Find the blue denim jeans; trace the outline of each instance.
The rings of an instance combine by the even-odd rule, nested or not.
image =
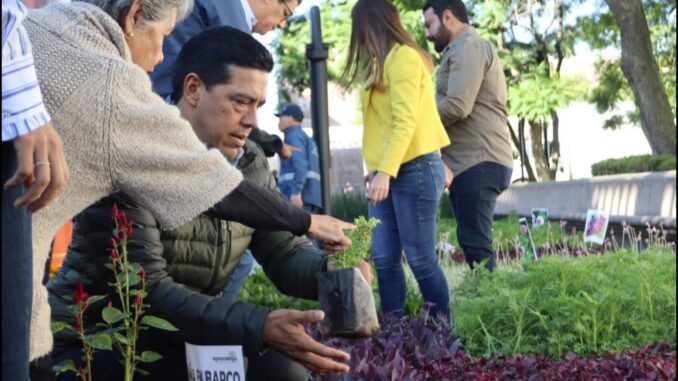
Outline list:
[[[2,191],[2,381],[22,381],[29,380],[29,332],[31,316],[32,292],[32,237],[31,216],[24,208],[20,209],[14,208],[13,201],[23,193],[23,187]],[[2,185],[12,176],[18,165],[14,148],[12,142],[2,143]]]
[[[373,231],[372,254],[376,269],[383,312],[403,316],[406,293],[406,281],[401,259],[403,251],[418,283],[424,300],[433,304],[430,311],[432,317],[442,314],[449,320],[449,289],[444,274],[437,261],[435,250],[437,214],[440,199],[444,185],[444,170],[440,156],[435,152],[417,158],[402,165],[396,179],[391,179],[388,197],[374,206],[370,204],[369,215],[382,221]]]
[[[450,191],[450,198],[454,211],[457,223],[457,236],[459,243],[463,250],[467,262],[472,269],[479,263],[486,260],[485,267],[492,272],[496,266],[496,256],[492,248],[492,224],[496,199],[510,184],[512,169],[494,162],[483,162],[472,167],[454,178]]]
[[[241,257],[240,262],[231,275],[230,274],[229,280],[223,292],[221,297],[226,300],[232,301],[236,301],[238,294],[246,279],[250,274],[254,266],[254,258],[249,250],[246,250]]]

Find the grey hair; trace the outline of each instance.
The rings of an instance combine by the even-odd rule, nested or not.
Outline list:
[[[177,11],[177,22],[181,21],[189,15],[194,5],[194,0],[80,0],[94,5],[100,8],[115,20],[120,23],[126,17],[129,10],[134,2],[139,1],[142,15],[142,24],[146,25],[152,23],[167,20],[170,16],[170,12],[175,7]]]

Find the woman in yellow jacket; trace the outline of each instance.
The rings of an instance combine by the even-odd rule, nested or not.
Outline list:
[[[344,84],[349,87],[357,81],[365,82],[363,152],[368,171],[368,197],[370,201],[369,214],[382,222],[373,231],[372,255],[376,266],[383,312],[402,316],[406,294],[406,284],[400,257],[403,251],[416,278],[425,301],[432,303],[431,316],[441,314],[449,320],[449,294],[447,282],[435,256],[436,222],[439,201],[447,179],[439,150],[450,143],[436,108],[432,78],[432,62],[426,53],[403,28],[398,11],[389,0],[359,0],[352,10],[352,34],[344,77]]]

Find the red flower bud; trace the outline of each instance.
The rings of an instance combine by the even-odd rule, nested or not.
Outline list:
[[[117,250],[117,240],[116,242],[115,238],[111,237],[110,239],[111,247],[116,250]]]
[[[108,303],[107,302],[107,307],[111,308],[113,307],[112,302],[110,299]]]
[[[124,211],[119,213],[118,222],[118,224],[119,226],[123,226],[127,225],[128,221],[126,215],[126,214]]]
[[[127,235],[128,237],[132,235],[133,230],[133,226],[131,222],[126,225],[127,229]]]
[[[140,275],[142,279],[145,279],[146,277],[146,273],[144,268],[142,267],[140,270]]]
[[[119,212],[118,207],[116,203],[113,203],[112,208],[112,213],[113,217],[117,219]]]
[[[135,297],[134,304],[139,305],[141,305],[143,300],[142,299],[141,292],[137,293]]]
[[[120,241],[121,240],[125,239],[126,235],[123,227],[121,226],[120,225],[117,229],[117,237]]]
[[[84,286],[82,282],[79,282],[77,286],[76,291],[74,297],[74,301],[79,304],[82,303],[86,303],[88,298],[88,294],[84,291]]]
[[[111,251],[110,257],[112,261],[114,261],[119,258],[119,256],[117,250],[118,249],[112,248]]]

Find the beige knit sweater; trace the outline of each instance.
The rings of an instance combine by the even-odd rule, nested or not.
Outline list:
[[[50,6],[30,13],[25,23],[33,46],[36,67],[47,108],[62,139],[71,177],[63,193],[46,208],[33,216],[33,249],[34,281],[30,352],[32,360],[51,351],[50,313],[46,290],[41,284],[51,241],[60,226],[89,205],[112,192],[121,190],[133,197],[151,211],[165,229],[177,227],[215,204],[239,184],[243,176],[216,150],[207,150],[175,107],[165,104],[163,100],[152,92],[150,80],[145,72],[133,63],[122,30],[115,21],[98,8],[82,2]]]

